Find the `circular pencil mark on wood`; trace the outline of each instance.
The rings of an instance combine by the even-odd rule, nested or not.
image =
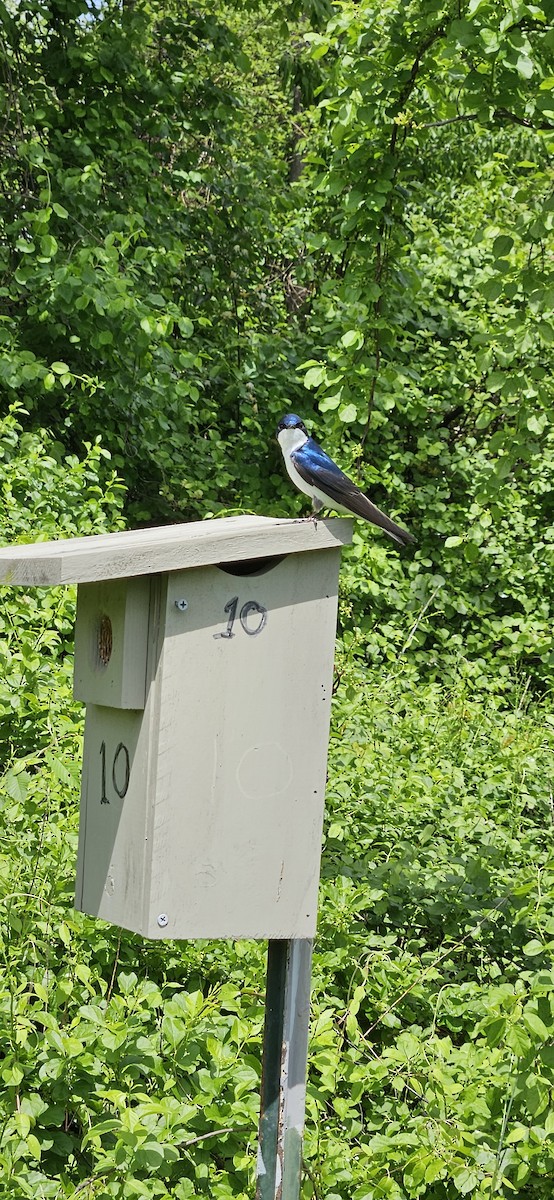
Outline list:
[[[270,799],[286,791],[292,782],[293,774],[292,762],[285,748],[277,743],[262,743],[249,748],[243,756],[237,767],[237,781],[241,790],[246,797],[261,801]]]
[[[109,662],[112,654],[113,642],[112,625],[109,616],[103,615],[101,618],[98,630],[97,646],[98,658],[99,662],[102,666],[106,666]]]

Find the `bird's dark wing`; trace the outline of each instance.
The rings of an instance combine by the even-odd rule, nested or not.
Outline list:
[[[414,537],[406,530],[394,522],[377,508],[353,481],[348,478],[318,444],[311,437],[302,447],[291,453],[291,457],[298,472],[307,483],[318,488],[343,508],[350,510],[353,514],[369,521],[381,528],[400,544],[405,545],[415,541]]]

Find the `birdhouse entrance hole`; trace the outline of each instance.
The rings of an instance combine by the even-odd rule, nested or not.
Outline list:
[[[219,570],[223,571],[228,574],[239,576],[260,576],[267,573],[280,563],[287,556],[283,555],[278,555],[262,559],[252,559],[233,562],[216,564]]]

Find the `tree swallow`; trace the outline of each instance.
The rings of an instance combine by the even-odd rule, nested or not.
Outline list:
[[[349,479],[325,452],[309,435],[301,419],[296,414],[287,414],[280,422],[277,429],[277,437],[283,456],[287,472],[295,486],[312,499],[315,515],[321,508],[329,509],[368,520],[383,530],[398,543],[406,545],[415,541],[414,537],[404,528],[396,524],[376,507],[354,482]]]

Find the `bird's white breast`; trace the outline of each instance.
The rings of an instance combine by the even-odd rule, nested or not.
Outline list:
[[[283,454],[285,458],[293,451],[298,449],[305,444],[308,439],[306,434],[302,429],[293,427],[291,428],[284,428],[279,431],[278,436],[278,440]]]
[[[308,439],[305,433],[299,428],[284,428],[278,432],[278,439],[283,456],[287,472],[289,476],[296,488],[311,498],[313,497],[313,488],[304,480],[296,469],[291,458],[291,452],[297,450],[306,443]]]

